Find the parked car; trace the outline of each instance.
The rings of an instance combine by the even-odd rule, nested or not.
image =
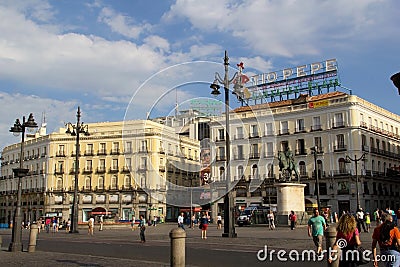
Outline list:
[[[250,225],[255,223],[256,221],[256,215],[260,217],[265,217],[266,219],[266,215],[269,211],[269,207],[257,206],[250,206],[248,207],[247,207],[242,211],[237,219],[237,222],[236,222],[239,227],[241,227],[245,225]]]

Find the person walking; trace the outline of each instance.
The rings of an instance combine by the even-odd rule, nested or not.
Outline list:
[[[104,222],[103,215],[100,215],[99,219],[99,223],[100,227],[99,226],[99,231],[103,231],[103,224]]]
[[[201,235],[202,239],[207,239],[207,231],[209,222],[209,218],[207,214],[205,213],[203,213],[203,215],[200,220],[201,231]]]
[[[373,217],[376,223],[376,226],[379,226],[380,224],[380,215],[379,208],[378,208],[374,211],[373,216]]]
[[[309,219],[308,224],[308,236],[313,238],[314,243],[317,248],[317,254],[319,255],[322,251],[322,242],[324,231],[326,228],[326,224],[325,219],[321,216],[319,214],[319,210],[315,207],[313,211],[313,216]]]
[[[328,262],[331,263],[333,258],[340,257],[336,254],[340,244],[341,252],[341,256],[339,262],[339,267],[354,267],[358,266],[356,258],[353,259],[354,253],[356,247],[362,245],[359,236],[359,232],[357,228],[357,223],[355,217],[349,214],[346,214],[341,216],[338,223],[336,228],[337,232],[336,239],[334,244],[332,248],[334,252],[333,251],[328,260]],[[346,246],[341,246],[346,243]],[[347,242],[343,242],[344,239]]]
[[[381,255],[381,259],[387,259],[386,263],[386,267],[400,267],[400,254],[399,250],[400,246],[400,232],[398,228],[396,228],[393,222],[393,217],[389,214],[383,213],[381,219],[382,217],[382,224],[375,228],[372,237],[372,246],[374,267],[378,267],[378,261],[376,245],[379,244]]]
[[[361,232],[361,226],[363,230],[365,232],[367,232],[365,224],[365,213],[364,213],[362,208],[359,208],[356,214],[357,224],[358,231]]]
[[[92,235],[93,237],[94,229],[93,231],[94,227],[94,218],[92,217],[90,217],[88,221],[88,235]]]
[[[71,226],[71,221],[69,217],[66,224],[66,231],[67,233],[70,232]]]
[[[50,231],[50,227],[52,220],[50,218],[46,218],[45,221],[45,225],[46,233],[49,233]]]
[[[274,218],[274,214],[272,210],[271,209],[268,215],[267,214],[267,219],[269,224],[269,228],[270,230],[274,230],[275,229]]]
[[[294,211],[292,210],[289,215],[290,225],[292,231],[293,229],[294,231],[295,227],[297,221],[297,217]]]
[[[222,229],[222,218],[221,214],[218,214],[217,219],[217,229]]]
[[[146,221],[143,215],[140,215],[139,230],[140,228],[140,237],[141,243],[145,243],[146,242],[145,235],[146,225]]]
[[[178,223],[178,227],[180,227],[184,230],[185,230],[184,223],[184,213],[182,212],[178,217],[177,221]]]

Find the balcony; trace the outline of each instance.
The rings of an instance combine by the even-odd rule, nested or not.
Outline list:
[[[147,147],[140,147],[139,149],[139,153],[148,153],[149,152]]]
[[[57,150],[56,157],[65,157],[66,156],[64,151],[58,151]]]
[[[334,129],[338,128],[342,128],[346,127],[344,122],[342,121],[336,121],[338,122],[334,122],[332,125],[333,130]]]
[[[216,157],[216,161],[225,161],[226,160],[226,156],[224,155],[217,155]]]
[[[296,127],[295,129],[295,133],[305,133],[306,131],[305,127]]]
[[[106,167],[104,166],[100,166],[99,168],[98,166],[96,172],[100,174],[103,173],[107,172],[106,171]]]
[[[56,169],[54,172],[55,175],[60,175],[64,174],[64,170],[62,169]]]
[[[260,154],[257,152],[253,152],[249,154],[249,159],[259,159],[260,158]]]
[[[244,139],[244,135],[242,134],[236,134],[238,135],[234,135],[234,139],[237,140]]]
[[[130,166],[124,166],[121,171],[123,173],[130,173],[130,170],[133,168]]]
[[[273,136],[274,135],[274,131],[270,130],[264,132],[264,136]]]
[[[234,160],[244,160],[244,155],[242,154],[234,154]]]
[[[315,125],[311,126],[311,131],[322,131],[322,126],[320,125]]]
[[[119,171],[118,166],[114,166],[109,169],[109,173],[118,173]]]
[[[289,129],[280,129],[279,131],[279,135],[289,135],[290,133],[289,134]]]
[[[351,175],[351,170],[342,169],[340,170],[332,170],[331,172],[333,176],[347,176]]]
[[[89,174],[93,172],[93,168],[92,167],[88,167],[88,166],[83,169],[83,174]]]
[[[225,136],[219,136],[215,138],[215,140],[216,142],[220,142],[225,141]]]
[[[107,155],[107,153],[105,149],[101,149],[97,151],[97,155]]]
[[[295,155],[307,155],[307,151],[304,147],[303,149],[296,149],[295,151]]]
[[[274,157],[274,152],[272,151],[268,151],[264,153],[264,158],[269,158]]]
[[[340,145],[334,146],[334,152],[348,151],[347,150],[347,145],[342,144]]]
[[[147,171],[148,167],[147,169],[147,165],[141,165],[138,167],[138,171]]]
[[[252,138],[259,138],[260,136],[258,132],[253,132],[249,134],[249,138],[251,139]]]
[[[90,150],[86,151],[84,153],[85,156],[94,156],[94,151]]]
[[[110,155],[119,155],[120,154],[120,150],[116,148],[115,148],[111,150]]]

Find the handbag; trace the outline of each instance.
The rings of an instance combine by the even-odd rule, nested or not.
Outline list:
[[[202,229],[203,227],[203,223],[200,223],[199,225],[199,229]]]

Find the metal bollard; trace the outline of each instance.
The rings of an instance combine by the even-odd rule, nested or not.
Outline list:
[[[170,267],[184,267],[185,265],[185,243],[186,233],[183,229],[179,228],[174,228],[176,229],[171,230],[169,234],[171,242]]]
[[[336,240],[336,236],[337,232],[335,227],[331,226],[330,226],[325,230],[326,246],[326,250],[328,251],[327,256],[328,258],[330,255],[329,251],[330,252],[329,248],[332,248]],[[330,267],[339,267],[340,249],[338,248],[337,256],[335,260],[331,262],[332,263],[327,262],[327,266]]]
[[[30,235],[28,248],[28,252],[35,252],[37,236],[38,234],[38,225],[36,223],[32,223],[30,227]]]

